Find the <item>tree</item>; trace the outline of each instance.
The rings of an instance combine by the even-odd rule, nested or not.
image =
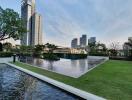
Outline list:
[[[24,25],[24,21],[20,18],[19,14],[13,10],[8,8],[6,9],[5,10],[0,7],[0,41],[7,39],[12,38],[15,40],[21,39],[21,38],[26,31],[27,31]]]
[[[45,43],[45,48],[46,46],[49,50],[49,53],[53,53],[53,51],[58,47],[53,44],[51,44],[47,43],[46,45]]]
[[[21,45],[20,48],[20,54],[23,55],[28,56],[32,56],[33,54],[33,49],[35,49],[31,46],[29,46]]]
[[[110,56],[117,56],[119,48],[119,42],[114,42],[110,44],[110,47],[109,52]]]
[[[44,45],[35,45],[34,49],[34,53],[33,53],[35,57],[41,57],[45,47]]]
[[[107,52],[107,48],[105,44],[98,42],[95,44],[91,44],[89,43],[88,47],[89,45],[89,53],[90,55],[103,56],[107,56],[108,55]]]
[[[39,53],[43,51],[45,47],[44,45],[35,45],[34,51],[36,52],[40,52]]]
[[[96,48],[99,49],[100,49],[101,47],[102,51],[106,51],[107,49],[105,44],[99,42],[98,44],[97,42]]]
[[[12,44],[8,42],[7,42],[3,44],[3,48],[7,51],[11,51],[12,47]]]
[[[110,49],[117,50],[119,50],[119,42],[112,42],[110,45]]]

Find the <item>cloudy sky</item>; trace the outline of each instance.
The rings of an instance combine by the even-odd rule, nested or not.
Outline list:
[[[88,37],[96,36],[98,41],[105,43],[108,45],[112,42],[120,42],[120,45],[121,44],[126,41],[128,37],[132,36],[132,0],[36,0],[36,10],[42,15],[43,19],[43,39],[45,43],[48,42],[64,46],[70,46],[71,39],[76,37],[78,38],[83,34],[87,34]],[[11,8],[20,13],[21,0],[0,0],[0,5],[4,8]]]

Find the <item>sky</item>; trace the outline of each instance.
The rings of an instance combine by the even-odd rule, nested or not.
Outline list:
[[[86,34],[88,37],[96,37],[98,42],[99,41],[107,45],[111,44],[113,42],[120,42],[120,45],[124,43],[124,42],[128,40],[128,37],[132,37],[132,0],[36,0],[36,11],[40,13],[42,15],[43,19],[43,39],[44,43],[50,42],[51,43],[62,46],[66,46],[70,47],[72,38],[80,38],[82,34]],[[0,0],[0,6],[2,6],[2,8],[10,8],[20,13],[21,9],[21,0]]]

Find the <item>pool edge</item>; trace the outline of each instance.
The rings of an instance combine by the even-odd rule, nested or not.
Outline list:
[[[68,92],[80,97],[88,100],[107,100],[103,98],[90,93],[84,91],[71,86],[63,83],[50,78],[43,75],[41,75],[37,73],[31,71],[20,67],[10,63],[4,63],[15,68],[24,72],[37,78],[46,82],[55,86]]]

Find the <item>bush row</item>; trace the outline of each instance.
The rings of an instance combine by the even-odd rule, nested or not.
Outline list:
[[[14,54],[12,52],[0,52],[0,57],[10,57]]]
[[[50,60],[60,60],[60,58],[56,55],[52,53],[44,53],[43,55],[43,59]]]
[[[97,52],[96,53],[94,52],[95,53],[91,52],[88,54],[91,56],[108,56],[108,54],[107,53],[99,52],[101,53]]]

